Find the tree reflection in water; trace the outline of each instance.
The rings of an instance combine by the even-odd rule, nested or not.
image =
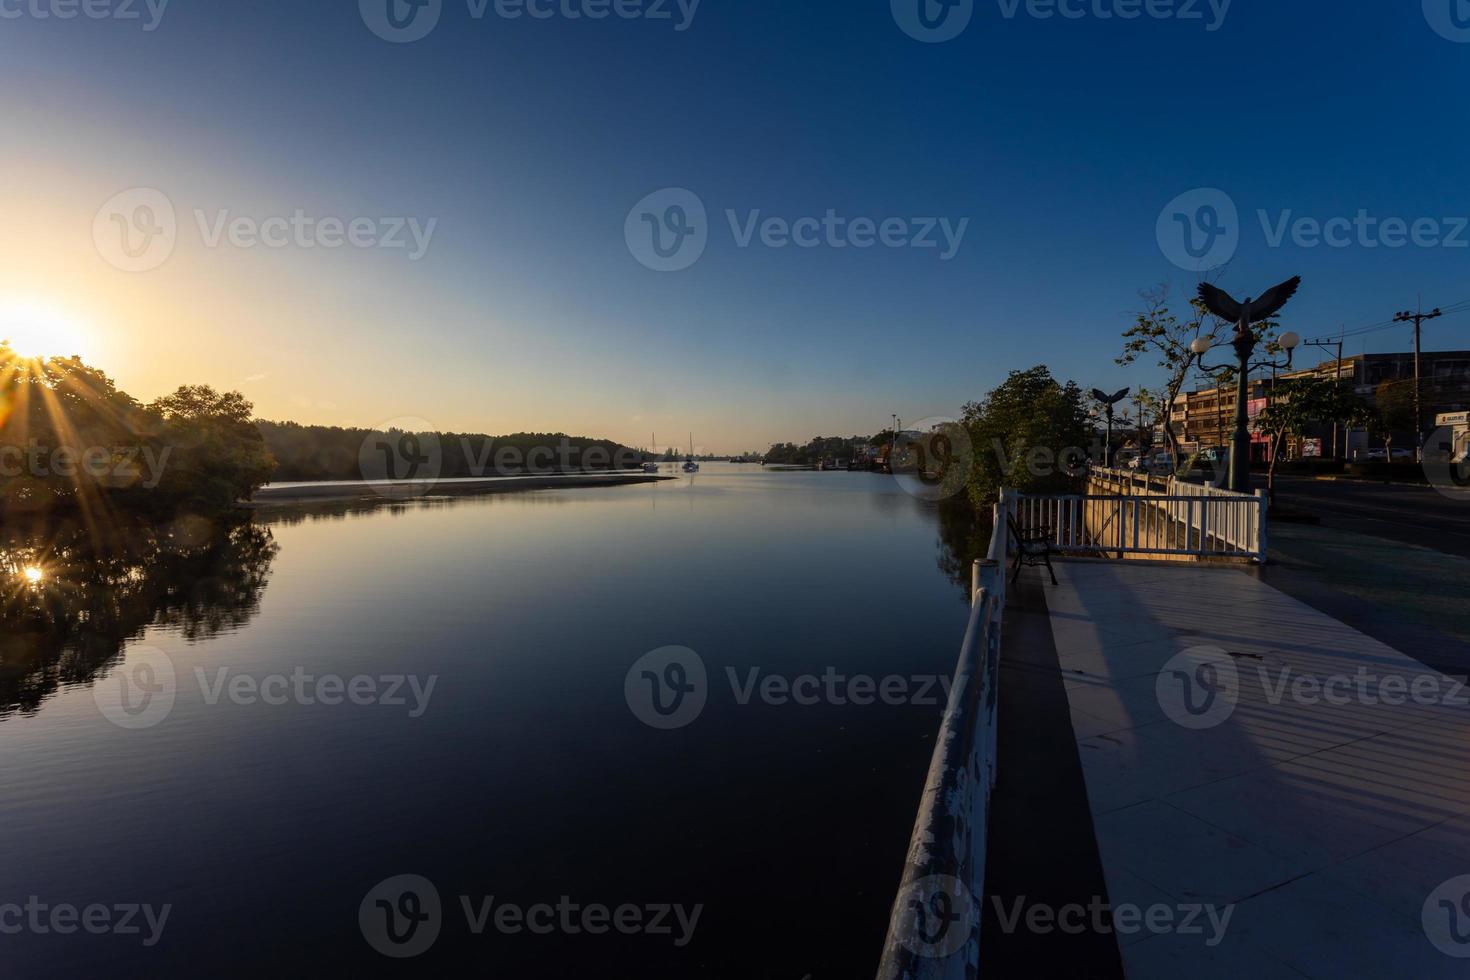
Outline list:
[[[961,493],[940,501],[937,506],[939,528],[937,564],[941,570],[959,589],[966,603],[970,598],[973,561],[986,557],[992,534],[992,516],[988,508],[984,512],[974,507],[966,494]]]
[[[29,526],[0,525],[0,720],[14,713],[32,714],[62,687],[93,682],[121,660],[124,646],[151,626],[176,631],[192,642],[242,628],[258,609],[277,548],[269,529],[238,516],[218,521],[187,517],[166,523],[138,523],[89,528],[77,520]]]

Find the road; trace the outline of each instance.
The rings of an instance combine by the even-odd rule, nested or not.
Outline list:
[[[1281,477],[1277,486],[1278,502],[1321,516],[1321,527],[1276,521],[1270,527],[1271,563],[1258,571],[1265,582],[1439,671],[1457,676],[1470,675],[1470,624],[1463,613],[1470,604],[1470,499],[1448,498],[1432,488]]]
[[[1433,549],[1462,557],[1470,557],[1470,496],[1454,499],[1430,488],[1349,481],[1322,481],[1299,477],[1277,476],[1277,501],[1321,516],[1323,527],[1356,532]]]

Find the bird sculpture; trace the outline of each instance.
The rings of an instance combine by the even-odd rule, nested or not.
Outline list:
[[[1224,320],[1236,324],[1236,336],[1237,342],[1250,333],[1250,325],[1270,318],[1280,311],[1295,294],[1301,285],[1301,276],[1296,276],[1269,289],[1258,298],[1248,297],[1242,302],[1236,300],[1224,291],[1209,283],[1200,283],[1197,294],[1207,310]]]

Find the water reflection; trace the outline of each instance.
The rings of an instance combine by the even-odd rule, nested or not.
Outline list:
[[[566,507],[577,503],[577,491],[531,491],[520,493],[418,497],[404,500],[368,497],[346,500],[306,501],[260,507],[255,512],[256,520],[267,525],[293,526],[320,521],[343,521],[357,519],[375,519],[381,516],[399,518],[427,511],[445,511],[463,507],[522,509],[533,507]]]
[[[803,955],[790,977],[860,977],[880,948],[942,711],[942,690],[931,703],[777,702],[742,687],[772,677],[949,677],[967,618],[960,591],[937,572],[935,510],[878,473],[773,473],[710,462],[694,481],[425,501],[262,508],[243,532],[252,546],[220,544],[222,568],[167,547],[132,559],[146,583],[127,580],[127,561],[86,587],[62,537],[23,540],[2,555],[17,569],[43,568],[40,591],[91,588],[89,617],[115,617],[102,658],[118,649],[117,636],[151,623],[208,622],[207,608],[236,610],[244,629],[192,647],[152,625],[140,641],[166,652],[178,674],[177,705],[165,723],[133,735],[100,718],[85,689],[47,701],[38,717],[0,720],[0,824],[12,846],[0,858],[0,903],[35,894],[73,902],[142,901],[176,906],[164,939],[152,948],[90,935],[4,937],[1,975],[142,977],[207,972],[222,976],[320,975],[385,976],[395,966],[364,941],[357,915],[369,888],[407,869],[430,880],[455,912],[459,896],[507,895],[506,902],[671,902],[708,909],[687,948],[648,935],[555,937],[556,976],[770,976],[770,951],[749,938],[769,933],[771,920],[801,923]],[[264,681],[300,669],[316,677],[438,677],[431,706],[417,719],[393,705],[210,701],[221,671]],[[677,733],[650,728],[630,709],[626,678],[643,655],[672,644],[698,651],[712,684],[703,714]],[[476,934],[447,922],[420,972],[451,976],[459,963],[508,976],[546,976],[547,937]],[[46,660],[29,660],[30,702],[65,669],[86,677],[75,649],[87,642],[76,614],[50,638]],[[772,869],[803,868],[820,854],[823,872],[786,889]],[[192,606],[200,579],[226,594]],[[112,581],[147,596],[113,597]],[[270,593],[251,615],[268,569]],[[107,681],[127,668],[114,654]],[[139,609],[122,617],[107,603]]]
[[[78,522],[0,527],[0,720],[14,713],[32,714],[61,687],[91,682],[119,660],[125,644],[151,626],[175,630],[193,642],[240,628],[256,613],[277,548],[269,528],[241,519],[222,524],[191,518],[164,524],[135,524],[91,529]]]
[[[940,569],[961,591],[962,596],[968,601],[972,580],[972,566],[974,561],[984,557],[989,547],[992,531],[990,514],[981,512],[974,508],[965,494],[962,493],[936,503],[939,530],[937,563]]]

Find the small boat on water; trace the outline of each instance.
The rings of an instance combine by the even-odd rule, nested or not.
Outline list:
[[[692,432],[690,438],[690,447],[689,454],[683,466],[683,471],[690,474],[699,472],[700,467],[698,462],[695,461],[693,451]]]
[[[659,471],[659,463],[655,461],[649,461],[642,464],[642,469],[644,473],[654,474]],[[656,433],[652,437],[652,452],[657,453],[657,444]]]

